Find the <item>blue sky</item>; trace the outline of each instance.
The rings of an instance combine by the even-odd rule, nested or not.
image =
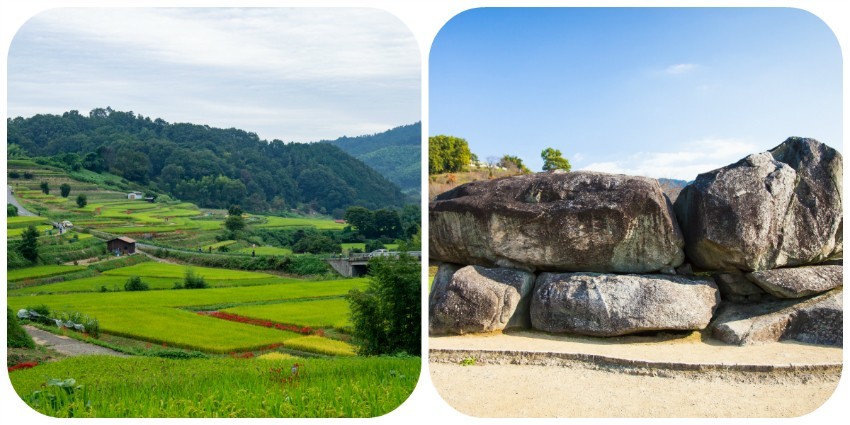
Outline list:
[[[390,14],[376,9],[273,8],[269,9],[150,9],[146,8],[110,9],[77,8],[48,10],[33,17],[18,32],[10,46],[8,61],[8,117],[12,117],[77,110],[84,114],[97,107],[107,107],[173,122],[185,122],[250,131],[264,139],[303,142],[379,132],[421,120],[421,69],[419,45],[405,24]]]
[[[698,174],[735,162],[746,155],[770,149],[790,136],[813,137],[841,151],[842,145],[841,50],[833,34],[821,20],[806,11],[785,8],[669,9],[502,9],[473,9],[456,16],[441,29],[431,48],[429,70],[429,135],[447,134],[465,138],[480,159],[508,154],[520,156],[534,172],[542,168],[540,152],[548,146],[561,150],[574,168],[691,180]]]

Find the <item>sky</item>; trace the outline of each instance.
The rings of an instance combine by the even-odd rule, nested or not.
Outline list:
[[[93,109],[109,107],[175,123],[186,122],[222,128],[237,128],[256,133],[261,139],[303,142],[376,133],[421,120],[421,69],[419,45],[405,24],[392,15],[378,9],[293,9],[289,8],[249,9],[159,9],[147,8],[115,9],[52,9],[34,16],[19,30],[10,46],[8,60],[8,117],[63,113],[74,109],[85,115]]]
[[[575,171],[581,169],[693,181],[697,175],[732,163],[748,155],[772,149],[790,136],[811,137],[842,151],[842,61],[840,47],[831,30],[820,19],[806,11],[788,8],[666,9],[489,9],[473,9],[456,16],[438,32],[429,55],[429,135],[445,134],[464,138],[481,161],[506,154],[519,156],[532,171],[542,170],[541,150],[550,147],[560,150]]]

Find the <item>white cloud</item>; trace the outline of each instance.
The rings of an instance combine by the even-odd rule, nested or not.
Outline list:
[[[733,163],[750,154],[761,152],[757,144],[749,140],[730,138],[709,138],[682,144],[677,150],[666,152],[639,152],[631,155],[623,160],[595,162],[580,168],[586,170],[660,178],[669,178],[680,179],[689,181],[695,179],[698,174],[710,171]]]
[[[376,78],[406,76],[419,70],[419,54],[416,43],[406,26],[391,15],[370,9],[160,9],[133,8],[98,9],[54,9],[38,15],[29,23],[38,31],[51,34],[67,43],[86,42],[116,50],[115,54],[147,58],[152,61],[258,72],[277,79],[316,80],[332,78]]]
[[[687,73],[692,71],[698,68],[698,64],[686,63],[679,64],[675,64],[670,66],[665,69],[665,73],[671,75],[677,75]]]

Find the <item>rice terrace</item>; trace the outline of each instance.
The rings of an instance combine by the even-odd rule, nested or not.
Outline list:
[[[39,412],[56,417],[374,417],[392,411],[406,399],[418,381],[421,360],[418,352],[378,353],[364,349],[354,325],[350,296],[367,297],[373,276],[346,278],[335,274],[322,259],[362,251],[370,242],[337,242],[331,253],[293,253],[300,249],[285,238],[343,240],[353,230],[339,220],[318,216],[263,216],[239,212],[199,208],[194,204],[167,199],[127,200],[128,184],[118,177],[82,170],[70,171],[41,160],[9,160],[9,198],[20,205],[7,220],[7,318],[10,324],[7,366],[11,383],[22,400]],[[24,332],[11,330],[19,322],[29,329],[40,329],[114,350],[127,356],[88,355],[68,357],[48,347],[33,346]],[[406,258],[377,258],[382,264],[403,263],[414,272],[417,297],[419,262]],[[36,241],[37,259],[31,262],[21,255],[27,237]],[[66,197],[39,188],[41,181],[52,187],[70,186],[74,193]],[[240,231],[229,231],[226,222],[236,214],[246,223]],[[111,249],[113,241],[132,245]],[[408,320],[418,331],[419,318]],[[23,343],[11,341],[16,331]],[[400,240],[383,247],[398,248]],[[87,202],[83,205],[75,200],[82,195]],[[407,338],[420,341],[419,332]]]

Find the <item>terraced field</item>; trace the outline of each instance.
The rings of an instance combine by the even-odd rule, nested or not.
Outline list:
[[[159,343],[209,352],[223,353],[256,349],[299,337],[298,334],[226,321],[198,314],[185,308],[211,308],[236,305],[346,295],[350,289],[366,287],[365,279],[347,279],[343,280],[289,283],[196,290],[172,290],[129,292],[83,293],[8,297],[8,305],[14,310],[43,304],[56,311],[77,311],[98,319],[103,332]]]

